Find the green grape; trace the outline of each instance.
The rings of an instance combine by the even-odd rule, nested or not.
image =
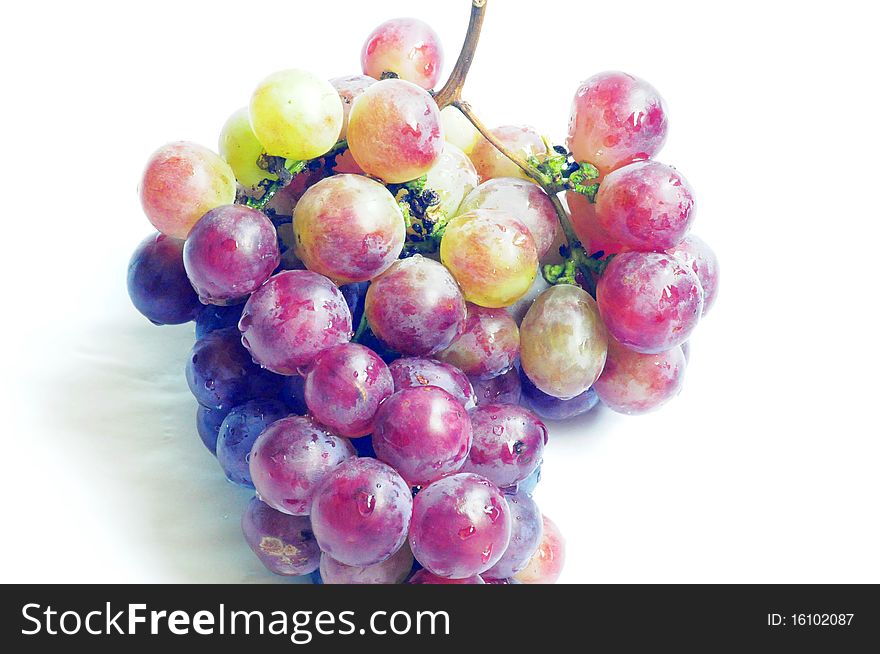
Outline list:
[[[258,160],[264,152],[263,148],[253,131],[250,122],[248,109],[244,107],[232,114],[221,130],[219,142],[219,151],[224,160],[230,165],[238,181],[242,186],[252,188],[264,179],[276,180],[277,176],[259,167]]]

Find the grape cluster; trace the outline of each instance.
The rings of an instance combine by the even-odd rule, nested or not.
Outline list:
[[[609,71],[582,82],[572,106],[567,147],[555,146],[529,126],[484,127],[460,94],[487,2],[474,1],[468,40],[447,86],[433,93],[444,61],[438,36],[428,25],[413,19],[388,20],[370,34],[360,54],[363,74],[326,80],[303,70],[282,70],[260,81],[247,107],[236,111],[221,130],[219,154],[192,143],[167,144],[150,157],[139,188],[143,209],[158,232],[141,243],[129,264],[128,287],[134,306],[156,325],[195,322],[197,339],[186,365],[186,379],[198,403],[197,431],[231,482],[256,490],[241,522],[246,542],[269,570],[280,575],[319,575],[323,583],[549,583],[558,579],[564,559],[563,537],[532,499],[550,434],[543,420],[573,420],[601,404],[631,415],[655,409],[680,393],[689,337],[718,295],[718,262],[709,247],[689,231],[695,215],[694,190],[677,170],[653,159],[667,138],[666,104],[652,86],[630,75]]]

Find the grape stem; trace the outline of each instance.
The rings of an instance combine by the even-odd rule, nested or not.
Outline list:
[[[435,94],[434,98],[441,110],[461,99],[461,93],[473,60],[478,45],[483,24],[488,0],[472,0],[470,19],[464,43],[452,72],[441,90]]]

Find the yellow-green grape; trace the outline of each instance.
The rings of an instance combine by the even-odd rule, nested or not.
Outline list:
[[[560,284],[549,288],[538,297],[528,311],[520,327],[520,354],[522,370],[537,388],[553,397],[568,399],[579,395],[592,386],[604,369],[608,347],[608,337],[595,300],[580,287],[568,284]]]
[[[461,149],[464,153],[469,155],[481,137],[480,133],[468,119],[462,114],[460,110],[453,106],[447,106],[441,112],[441,120],[444,127],[446,142],[454,145]]]
[[[248,109],[244,107],[234,113],[227,121],[221,130],[219,142],[219,151],[224,160],[230,165],[238,181],[242,186],[252,188],[265,179],[277,180],[275,175],[261,168],[257,163],[264,151],[251,126]]]
[[[529,290],[537,271],[538,258],[535,242],[528,228],[519,220],[502,211],[490,210],[478,210],[460,215],[449,222],[441,242],[440,253],[442,262],[450,271],[461,287],[466,299],[475,304],[490,308],[506,307],[514,303]]]
[[[306,71],[292,69],[274,73],[261,82],[252,96],[249,109],[251,125],[257,138],[268,154],[295,160],[314,159],[326,153],[335,145],[343,124],[343,106],[336,89],[328,82]]]
[[[447,143],[436,164],[427,172],[426,187],[438,195],[439,203],[429,208],[430,215],[436,220],[442,220],[456,215],[463,201],[479,184],[479,179],[473,164],[464,152],[454,145]]]

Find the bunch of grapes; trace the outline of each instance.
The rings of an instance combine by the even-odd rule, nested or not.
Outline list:
[[[473,0],[469,34],[449,82],[435,94],[443,56],[437,33],[417,19],[390,20],[373,31],[362,48],[362,74],[326,80],[302,70],[277,71],[258,84],[247,107],[235,112],[221,131],[219,154],[192,143],[167,144],[150,157],[139,188],[144,211],[157,231],[139,246],[129,266],[128,289],[136,308],[157,325],[195,321],[196,341],[186,365],[186,379],[198,403],[197,430],[231,482],[256,490],[242,521],[246,541],[269,570],[280,575],[319,575],[323,583],[545,583],[557,580],[564,558],[563,536],[532,499],[549,435],[544,420],[571,420],[602,405],[632,415],[657,408],[680,393],[689,337],[718,294],[718,264],[707,244],[688,232],[695,216],[693,190],[679,171],[654,159],[667,137],[667,110],[657,90],[638,78],[612,71],[583,81],[573,101],[567,147],[553,145],[531,127],[485,127],[460,95],[488,3]]]

